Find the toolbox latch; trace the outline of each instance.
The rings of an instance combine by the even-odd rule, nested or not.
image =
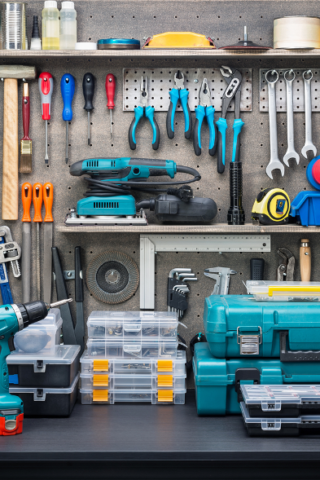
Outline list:
[[[43,361],[44,360],[36,360],[36,363],[34,365],[34,373],[44,373],[46,370],[46,366]]]
[[[248,335],[244,335],[239,333],[239,329],[243,327],[238,327],[237,330],[237,342],[240,346],[240,355],[259,355],[259,346],[262,342],[262,331],[261,327],[257,327],[259,330],[259,334],[256,335],[252,334]]]
[[[36,389],[36,391],[34,393],[34,401],[45,401],[46,399],[46,393],[44,393],[43,389]]]

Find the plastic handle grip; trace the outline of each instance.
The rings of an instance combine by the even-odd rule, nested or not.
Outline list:
[[[53,183],[48,182],[43,185],[43,198],[45,209],[45,213],[44,222],[53,222],[52,210],[53,202],[53,196],[54,188],[52,184]]]
[[[83,93],[85,101],[84,109],[88,112],[92,111],[94,108],[92,103],[94,94],[95,83],[95,79],[93,75],[90,73],[86,73],[83,78]]]
[[[203,120],[205,116],[205,107],[204,107],[200,105],[196,108],[195,112],[196,120],[193,133],[193,141],[194,151],[197,156],[201,156],[201,131]]]
[[[258,258],[253,258],[251,259],[250,260],[250,280],[263,280],[264,272],[264,267],[265,263],[264,259]]]
[[[136,139],[135,135],[137,126],[141,118],[143,117],[144,113],[144,108],[140,106],[139,106],[134,109],[134,118],[130,126],[129,131],[128,137],[129,139],[129,143],[131,150],[135,150],[136,148]]]
[[[23,96],[22,99],[22,107],[23,127],[23,131],[24,135],[22,140],[29,140],[29,135],[30,115],[30,101],[29,92],[27,87],[24,88],[27,88],[27,95]]]
[[[149,106],[145,108],[145,115],[149,121],[151,125],[153,133],[152,145],[153,149],[153,150],[157,150],[159,146],[160,140],[160,130],[158,125],[155,119],[154,118],[154,111],[155,111],[154,107],[150,106]]]
[[[226,119],[220,117],[216,124],[219,133],[218,152],[218,158],[217,169],[218,173],[223,173],[225,169],[225,164],[226,142],[226,137],[227,123]]]
[[[34,215],[33,222],[38,222],[36,223],[42,222],[41,209],[42,209],[43,197],[43,187],[41,183],[35,183],[33,186],[33,197]]]
[[[170,102],[169,109],[167,115],[166,123],[167,129],[167,133],[169,138],[172,139],[174,138],[174,120],[176,107],[179,99],[179,90],[175,89],[173,89],[169,92],[170,98]]]
[[[51,108],[51,101],[53,90],[53,79],[52,75],[48,72],[42,72],[39,76],[38,84],[41,100],[41,111],[43,120],[50,120]]]
[[[71,121],[73,117],[72,107],[72,103],[74,95],[75,89],[75,82],[74,77],[70,74],[64,74],[61,79],[60,85],[62,97],[64,105],[63,111],[62,113],[62,117],[64,121]]]
[[[217,146],[217,129],[214,120],[215,108],[211,106],[207,107],[206,108],[206,116],[209,129],[209,152],[210,156],[214,156],[216,152]]]
[[[21,190],[21,195],[23,207],[23,213],[22,222],[31,222],[30,210],[32,199],[32,185],[28,182],[26,182],[22,185]]]
[[[116,79],[114,75],[109,73],[106,77],[105,87],[106,91],[107,101],[107,108],[112,110],[115,107],[114,102],[115,93],[116,85]]]
[[[75,301],[78,302],[83,302],[84,300],[83,283],[82,272],[81,251],[81,247],[77,246],[76,248],[75,246]]]
[[[180,100],[184,115],[185,125],[185,137],[186,139],[190,139],[192,130],[192,124],[191,115],[188,103],[189,92],[185,89],[181,90],[180,91]]]
[[[300,271],[301,281],[306,282],[310,282],[311,276],[311,250],[310,243],[308,239],[303,239],[302,241],[301,239],[301,244],[306,244],[306,246],[300,246]]]
[[[238,163],[240,160],[240,133],[244,124],[244,122],[240,119],[235,119],[233,125],[234,134],[233,139],[233,147],[232,162],[234,162]]]

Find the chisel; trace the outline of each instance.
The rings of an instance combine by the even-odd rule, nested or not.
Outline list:
[[[49,304],[51,303],[52,285],[52,257],[53,235],[53,218],[52,214],[53,198],[53,193],[54,189],[52,183],[48,182],[43,185],[43,199],[45,208],[44,227],[44,239],[43,274],[43,301]]]
[[[22,299],[23,303],[27,303],[31,301],[31,221],[30,210],[32,199],[32,185],[27,182],[22,185],[21,194],[22,202],[23,206],[22,229]]]
[[[75,249],[75,290],[76,312],[76,323],[75,332],[77,344],[81,346],[81,350],[80,354],[82,354],[84,347],[84,322],[83,303],[84,299],[83,284],[83,279],[81,257],[81,247],[77,246]]]

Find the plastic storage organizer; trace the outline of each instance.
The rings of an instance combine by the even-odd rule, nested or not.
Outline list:
[[[180,389],[128,389],[119,390],[113,389],[85,389],[81,388],[80,391],[82,404],[111,404],[123,402],[144,402],[154,404],[184,404],[185,400],[186,388]]]

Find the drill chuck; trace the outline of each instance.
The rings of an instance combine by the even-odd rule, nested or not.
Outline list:
[[[33,301],[35,302],[30,302],[23,304],[16,304],[19,310],[22,317],[23,324],[23,328],[25,328],[29,325],[43,319],[47,316],[50,306],[45,303],[41,301]]]

